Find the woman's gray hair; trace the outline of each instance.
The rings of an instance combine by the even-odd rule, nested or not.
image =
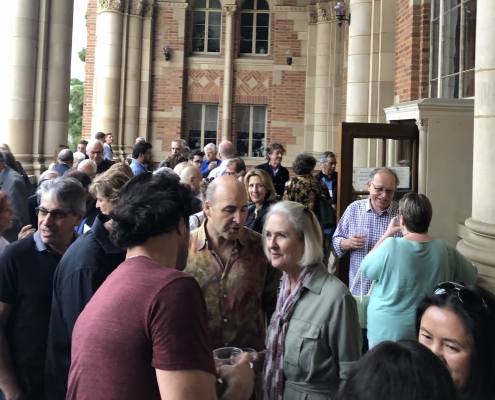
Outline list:
[[[55,198],[57,202],[66,205],[70,207],[72,213],[85,215],[86,211],[86,206],[85,191],[79,181],[73,178],[62,176],[50,180],[46,180],[41,184],[36,193],[40,203],[42,198],[47,195]]]
[[[213,151],[211,152],[216,152],[216,146],[212,143],[207,143],[209,144],[205,145],[203,150],[206,154],[207,149],[211,149]]]
[[[55,178],[59,176],[58,172],[54,170],[46,170],[40,175],[39,179],[39,183],[42,183],[43,181]],[[53,178],[48,178],[48,176],[50,176],[53,175]]]
[[[322,233],[320,225],[314,213],[306,207],[298,203],[290,201],[282,201],[271,206],[266,216],[265,221],[275,214],[280,214],[285,216],[296,233],[304,241],[304,252],[302,257],[298,264],[301,268],[306,266],[318,264],[323,261],[323,248],[322,250],[323,240]],[[264,250],[266,255],[270,260],[270,254],[266,246],[266,242],[264,239]],[[266,222],[263,231],[264,238]]]

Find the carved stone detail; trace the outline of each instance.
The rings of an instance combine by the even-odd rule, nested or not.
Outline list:
[[[234,16],[236,11],[236,6],[234,5],[226,5],[225,7],[224,5],[224,10],[227,16]]]
[[[301,6],[275,6],[271,8],[273,9],[272,10],[276,12],[289,12],[287,11],[296,12],[305,12],[307,9],[307,7]]]
[[[144,3],[143,5],[143,0],[129,0],[127,10],[127,14],[137,16],[142,16]]]
[[[335,20],[335,13],[332,6],[331,6],[330,2],[320,2],[316,4],[317,15],[318,17],[318,22],[327,22]]]
[[[428,127],[428,119],[420,119],[416,120],[416,125],[417,125],[419,130],[426,130]]]
[[[164,8],[183,9],[187,9],[189,5],[188,3],[181,3],[177,2],[173,3],[171,2],[167,2],[159,1],[161,2],[156,2],[155,5],[157,7]]]
[[[127,1],[125,0],[98,0],[98,9],[100,12],[103,11],[115,11],[124,12],[125,9],[127,5]]]
[[[311,6],[307,6],[309,24],[316,24],[318,21],[318,14],[315,6],[313,5],[309,5]]]
[[[153,14],[154,0],[148,0],[143,3],[143,17],[146,18],[151,18]]]

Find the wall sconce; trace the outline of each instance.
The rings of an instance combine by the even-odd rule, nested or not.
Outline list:
[[[292,65],[292,54],[293,54],[291,50],[290,49],[286,51],[286,60],[288,66]]]
[[[166,47],[165,45],[163,49],[164,53],[164,56],[166,61],[170,61],[171,57],[171,50],[169,46],[167,44]]]
[[[349,17],[346,19],[345,17],[347,9],[346,5],[343,2],[339,1],[334,7],[335,12],[339,27],[341,27],[343,21],[347,21],[350,26],[351,20],[351,15],[349,12]]]

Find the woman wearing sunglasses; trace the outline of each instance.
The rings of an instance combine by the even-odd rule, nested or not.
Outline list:
[[[425,345],[445,363],[463,400],[495,400],[494,384],[495,374],[495,295],[476,285],[469,285],[465,286],[450,282],[446,282],[437,286],[434,290],[434,294],[426,297],[419,304],[416,317],[416,324],[419,342]]]
[[[420,299],[431,291],[438,283],[446,281],[461,281],[473,284],[477,279],[477,268],[446,241],[435,239],[427,234],[432,216],[432,207],[428,198],[422,194],[408,193],[399,201],[399,217],[393,218],[387,230],[361,264],[362,273],[367,278],[375,281],[367,312],[368,324],[368,336],[370,347],[386,340],[397,341],[401,339],[416,339],[414,321],[415,311]],[[402,232],[403,238],[393,237],[398,231]]]

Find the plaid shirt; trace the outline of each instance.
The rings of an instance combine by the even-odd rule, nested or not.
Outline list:
[[[386,231],[390,222],[393,218],[398,216],[398,203],[392,202],[386,210],[378,215],[372,207],[370,199],[356,201],[349,205],[340,220],[333,237],[333,242],[334,248],[339,258],[340,258],[346,253],[340,249],[340,242],[352,236],[354,230],[359,227],[368,229],[369,233],[365,247],[361,249],[351,249],[350,259],[349,280],[349,286],[351,287],[362,261],[367,254],[376,244]],[[371,286],[371,281],[363,276],[363,294],[367,294]],[[361,295],[361,279],[359,279],[354,286],[352,293],[355,295]],[[394,237],[402,237],[402,233],[398,232]]]
[[[276,308],[277,290],[282,273],[271,266],[263,250],[261,235],[249,229],[245,228],[238,239],[230,257],[224,266],[208,245],[205,229],[207,219],[199,228],[191,232],[189,244],[189,253],[185,272],[190,274],[198,281],[206,301],[210,339],[213,349],[231,346],[252,348],[261,352],[265,347],[265,318],[268,322]]]

